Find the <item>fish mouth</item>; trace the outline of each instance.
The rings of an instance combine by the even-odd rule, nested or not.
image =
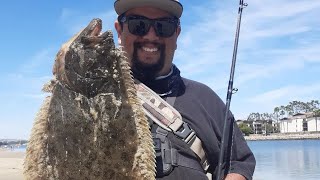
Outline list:
[[[99,36],[102,30],[102,20],[97,18],[95,19],[93,19],[86,28],[83,29],[78,35],[78,37],[89,36],[87,37]]]
[[[102,27],[102,21],[99,19],[93,19],[87,27],[62,46],[57,56],[53,72],[59,81],[65,85],[70,89],[85,95],[88,96],[93,96],[99,92],[99,89],[107,83],[107,81],[112,81],[112,76],[113,76],[116,64],[112,59],[116,56],[111,54],[115,48],[112,32],[108,31],[101,33]]]
[[[117,62],[113,59],[115,58],[112,52],[115,48],[111,32],[106,32],[101,35],[95,36],[84,37],[78,45],[83,48],[79,51],[77,48],[71,50],[75,52],[70,54],[79,57],[70,60],[79,60],[75,62],[70,62],[70,77],[73,81],[74,87],[84,94],[90,97],[95,96],[107,84],[111,84],[114,80],[114,75],[120,73],[116,71]],[[100,34],[100,32],[96,31],[95,34]]]

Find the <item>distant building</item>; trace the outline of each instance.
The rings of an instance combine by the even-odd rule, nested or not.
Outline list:
[[[311,112],[307,113],[298,113],[292,116],[292,117],[280,119],[280,132],[283,133],[303,132],[311,132],[320,131],[320,117],[317,117]]]
[[[262,134],[263,132],[262,126],[263,122],[262,120],[256,120],[251,122],[253,123],[251,124],[254,134]]]
[[[254,134],[265,134],[266,132],[266,128],[265,130],[266,124],[268,124],[273,125],[273,121],[271,120],[250,120],[246,121],[250,126],[253,131]]]

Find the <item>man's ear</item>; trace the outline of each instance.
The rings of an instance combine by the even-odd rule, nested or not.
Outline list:
[[[180,24],[177,28],[176,33],[176,38],[178,39],[179,36],[181,31],[181,27]],[[175,51],[177,48],[177,42],[176,40]]]
[[[118,38],[118,44],[121,45],[121,40],[122,30],[123,32],[121,24],[117,21],[115,21],[114,26],[115,24],[115,28],[117,32]]]
[[[177,32],[177,38],[180,34],[181,30],[181,26],[179,25],[177,28],[176,34]]]

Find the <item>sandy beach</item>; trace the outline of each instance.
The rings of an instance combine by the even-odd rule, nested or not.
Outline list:
[[[24,152],[18,152],[2,149],[0,149],[0,180],[23,180],[22,170],[23,162],[23,161],[25,154]]]

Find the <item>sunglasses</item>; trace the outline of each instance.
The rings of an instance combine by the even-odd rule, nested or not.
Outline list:
[[[129,16],[119,16],[118,21],[121,23],[127,23],[128,25],[129,32],[134,35],[141,36],[142,36],[146,35],[149,31],[152,25],[155,31],[155,32],[158,37],[171,37],[174,33],[179,25],[179,19],[175,17],[173,18],[166,18],[150,19],[146,17],[142,16],[135,15],[131,15]]]

